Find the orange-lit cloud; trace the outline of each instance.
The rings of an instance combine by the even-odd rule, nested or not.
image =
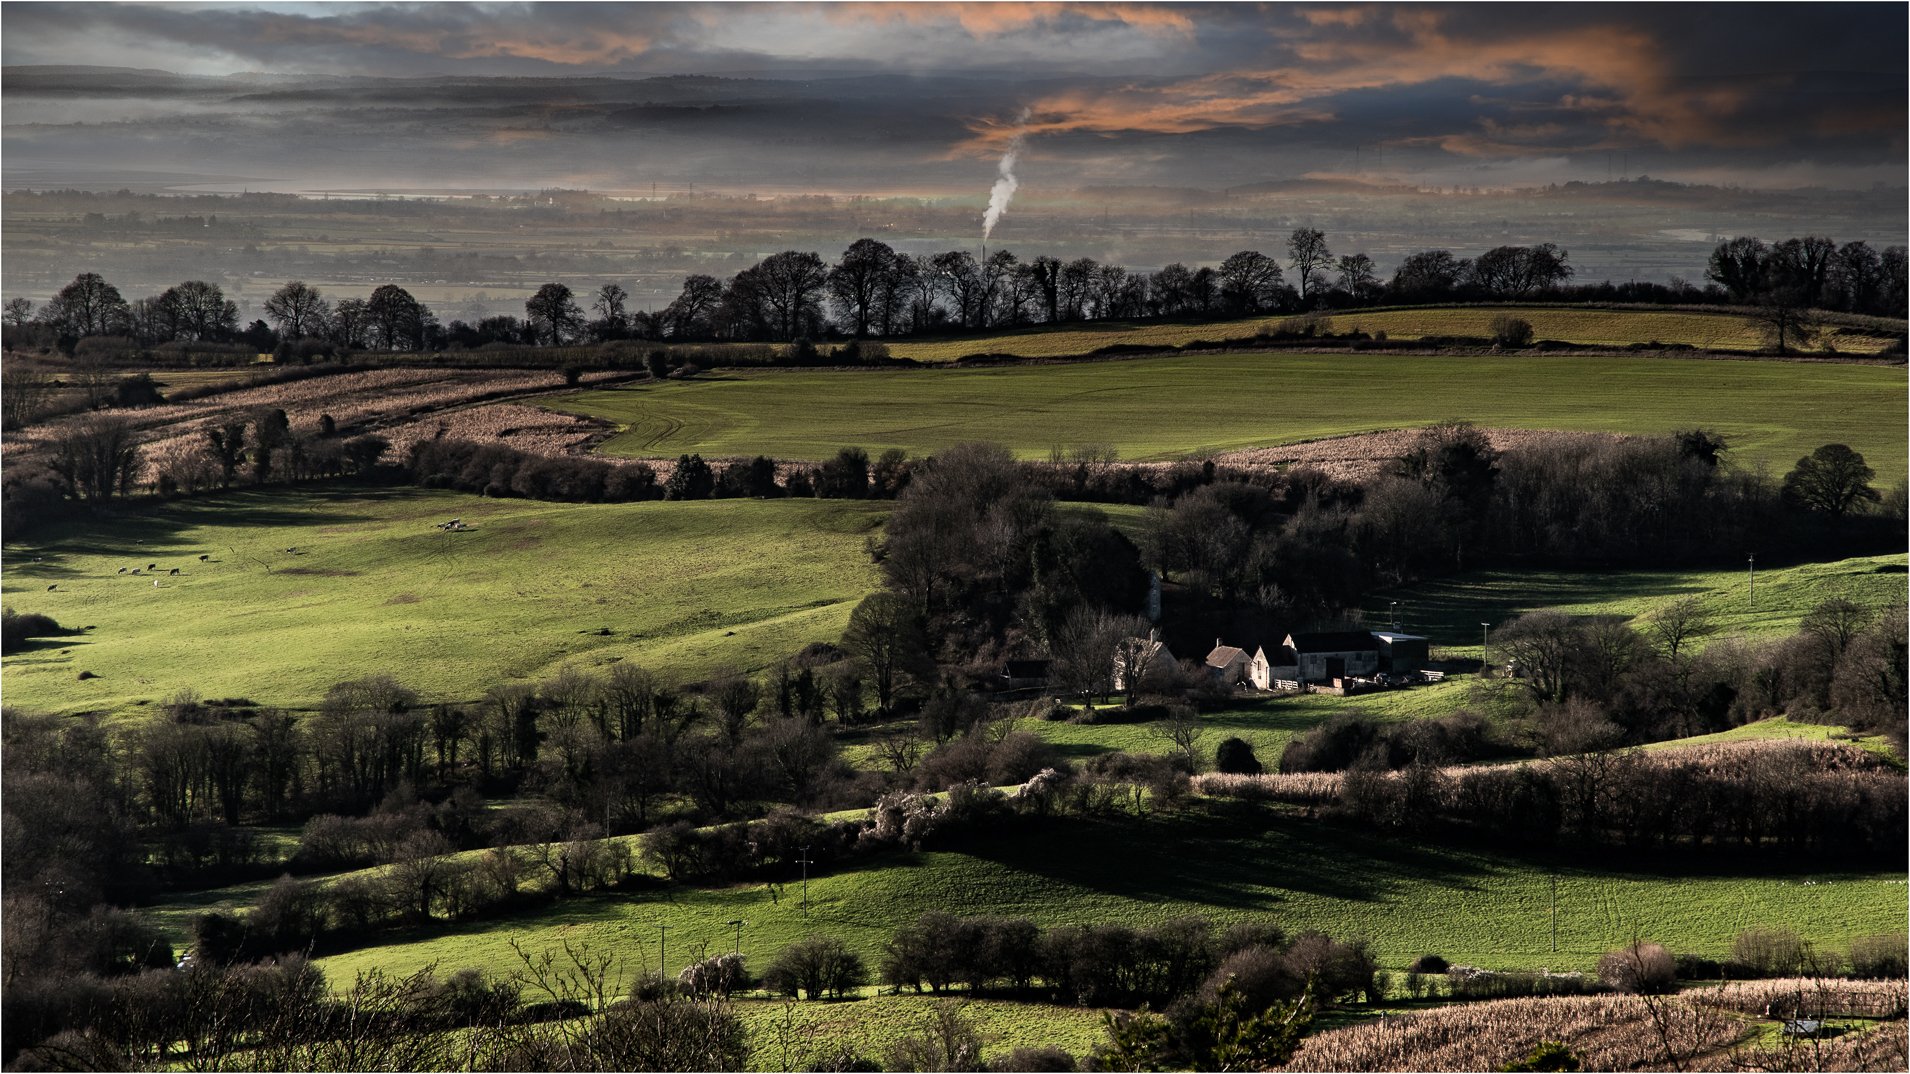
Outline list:
[[[1278,66],[1225,72],[1153,85],[1135,84],[1113,90],[1068,92],[1043,98],[1030,106],[1036,120],[1022,128],[1032,134],[1072,131],[1182,133],[1227,126],[1270,127],[1313,120],[1329,114],[1323,100],[1347,92],[1418,86],[1446,78],[1509,85],[1545,79],[1577,83],[1586,92],[1564,98],[1563,107],[1598,113],[1606,126],[1669,146],[1739,143],[1746,135],[1725,130],[1747,99],[1743,90],[1730,87],[1689,88],[1679,84],[1655,37],[1642,29],[1618,24],[1514,30],[1481,37],[1449,27],[1449,10],[1400,8],[1380,14],[1366,8],[1305,9],[1299,14],[1316,32],[1279,34],[1290,60]],[[1015,129],[996,120],[972,123],[973,137],[955,148],[956,154],[995,154]],[[1455,146],[1512,148],[1513,142],[1456,135]],[[1384,16],[1386,33],[1347,33]]]
[[[976,38],[990,37],[1052,23],[1069,16],[1100,22],[1118,23],[1156,33],[1192,34],[1196,24],[1186,11],[1169,5],[1146,3],[1032,2],[923,3],[876,1],[822,4],[821,11],[835,22],[902,22],[914,25],[955,24]]]

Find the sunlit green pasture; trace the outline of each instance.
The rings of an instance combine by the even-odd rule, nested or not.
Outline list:
[[[874,962],[890,932],[929,908],[960,914],[1023,914],[1045,925],[1116,922],[1142,926],[1193,912],[1222,922],[1267,915],[1293,931],[1309,928],[1371,939],[1383,965],[1398,968],[1425,952],[1489,967],[1591,969],[1600,954],[1640,936],[1711,957],[1727,953],[1737,932],[1752,925],[1784,925],[1829,948],[1855,937],[1901,927],[1904,881],[1901,869],[1868,870],[1737,857],[1715,867],[1687,858],[1528,859],[1484,850],[1417,846],[1356,831],[1217,806],[1197,806],[1184,816],[1154,816],[1143,824],[1075,820],[1025,821],[970,841],[965,849],[886,855],[811,876],[807,914],[794,880],[774,892],[759,882],[719,888],[669,888],[568,900],[517,916],[393,935],[390,943],[324,958],[321,964],[335,981],[374,965],[399,973],[434,963],[444,972],[470,966],[501,974],[518,965],[510,940],[534,951],[569,941],[615,952],[631,964],[678,968],[697,953],[732,949],[735,919],[744,921],[741,950],[759,968],[784,945],[811,934],[837,935]],[[1551,949],[1551,877],[1558,877],[1558,950]]]
[[[1045,457],[1054,445],[1107,444],[1128,459],[1167,459],[1461,419],[1485,426],[1653,434],[1700,426],[1726,434],[1734,463],[1783,471],[1824,442],[1843,442],[1863,453],[1886,483],[1902,477],[1906,466],[1905,371],[1902,367],[1576,356],[1423,356],[1384,354],[1319,355],[1261,352],[983,369],[730,371],[681,381],[647,382],[559,397],[550,406],[615,422],[621,429],[602,450],[626,456],[747,455],[817,459],[848,445],[926,453],[966,441],[995,440],[1028,457]]]
[[[1621,347],[1636,344],[1682,345],[1708,350],[1756,350],[1765,343],[1757,327],[1741,316],[1728,313],[1672,309],[1603,309],[1583,306],[1531,307],[1467,306],[1352,310],[1327,314],[1322,331],[1384,333],[1394,340],[1418,340],[1428,336],[1491,337],[1494,317],[1521,317],[1533,326],[1535,338],[1583,345]],[[1199,341],[1239,339],[1277,330],[1292,317],[1281,315],[1202,323],[1101,322],[1025,329],[936,340],[900,340],[889,343],[892,355],[919,361],[950,361],[972,354],[1006,354],[1035,358],[1083,355],[1108,346],[1178,347]],[[1886,348],[1888,340],[1831,327],[1814,346],[1848,354],[1871,354]]]
[[[1772,568],[1759,567],[1753,579],[1750,562],[1738,569],[1571,571],[1500,569],[1472,572],[1377,594],[1365,601],[1365,615],[1372,624],[1384,624],[1395,611],[1404,630],[1429,636],[1435,646],[1477,659],[1483,640],[1482,622],[1496,628],[1524,612],[1548,608],[1574,615],[1613,615],[1632,620],[1635,627],[1646,630],[1652,615],[1669,604],[1693,596],[1710,612],[1714,638],[1776,638],[1794,633],[1810,610],[1827,599],[1842,598],[1878,611],[1906,598],[1906,556],[1898,554]]]
[[[39,642],[3,664],[7,704],[32,709],[137,711],[183,690],[289,706],[312,705],[333,682],[387,671],[431,699],[472,699],[494,684],[547,676],[568,662],[588,667],[625,659],[686,680],[722,667],[761,668],[814,641],[838,638],[855,603],[878,584],[864,541],[884,520],[885,504],[817,500],[664,502],[611,505],[558,504],[420,491],[323,491],[299,489],[199,497],[54,528],[6,545],[5,600],[18,611],[44,613],[85,634]],[[462,517],[463,533],[436,527]]]

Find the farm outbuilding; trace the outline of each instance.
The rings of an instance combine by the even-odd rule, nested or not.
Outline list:
[[[1380,670],[1391,675],[1409,675],[1423,670],[1429,661],[1429,641],[1426,637],[1392,632],[1380,631],[1372,634],[1379,644],[1379,656]]]
[[[1362,631],[1336,631],[1288,634],[1284,645],[1295,653],[1299,681],[1310,683],[1324,682],[1351,677],[1372,676],[1380,671],[1380,642],[1374,634]]]
[[[1217,638],[1215,646],[1206,657],[1205,664],[1207,671],[1224,686],[1237,686],[1250,680],[1250,667],[1254,659],[1242,648],[1224,645]]]

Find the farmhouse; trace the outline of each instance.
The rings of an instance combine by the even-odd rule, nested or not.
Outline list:
[[[1263,690],[1279,689],[1282,684],[1330,683],[1338,679],[1371,676],[1382,673],[1404,676],[1420,673],[1429,661],[1429,638],[1395,632],[1336,631],[1291,633],[1273,645],[1252,644],[1235,646],[1218,639],[1205,660],[1206,671],[1224,686],[1248,686]]]

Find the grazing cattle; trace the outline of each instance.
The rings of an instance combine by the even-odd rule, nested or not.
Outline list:
[[[47,591],[51,592],[57,590],[57,583],[51,584],[47,587]]]
[[[202,554],[197,558],[202,562],[209,561],[210,558],[208,554]]]
[[[120,567],[117,572],[119,574],[126,574],[128,569],[129,568],[124,567]]]
[[[135,576],[142,574],[141,568],[133,568],[130,573]]]
[[[176,576],[180,574],[180,568],[171,568],[169,571],[169,575]]]
[[[297,554],[297,547],[287,547],[284,551],[289,554]]]
[[[152,571],[157,569],[156,563],[149,563],[146,569],[149,571]]]

